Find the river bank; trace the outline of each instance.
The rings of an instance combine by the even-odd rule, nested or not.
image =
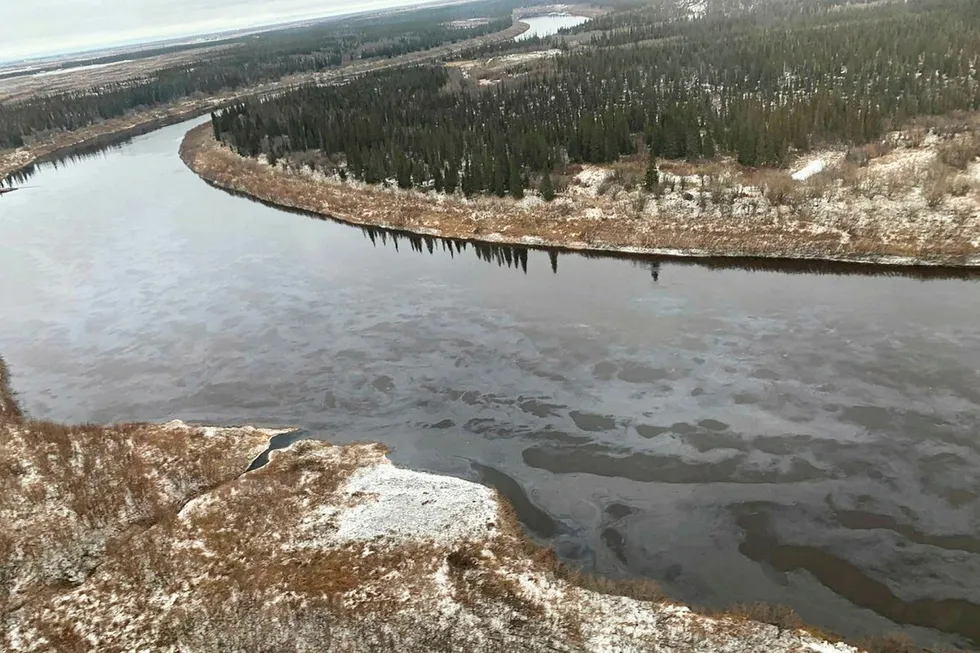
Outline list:
[[[31,144],[12,150],[0,150],[0,180],[22,173],[41,163],[62,158],[78,152],[108,146],[163,127],[188,120],[250,97],[262,97],[310,84],[329,84],[354,76],[453,55],[472,47],[513,39],[527,31],[529,27],[526,23],[516,22],[509,28],[490,35],[389,58],[353,62],[338,68],[324,71],[291,75],[276,81],[208,97],[187,98],[174,103],[107,120],[72,131],[52,133],[36,139]]]
[[[562,567],[551,553],[527,541],[513,509],[492,489],[468,481],[396,468],[381,445],[300,442],[270,454],[266,466],[246,471],[279,430],[199,427],[178,423],[72,427],[30,420],[4,408],[0,415],[0,571],[0,610],[4,651],[185,650],[398,651],[646,651],[687,651],[855,653],[856,648],[819,639],[786,610],[758,610],[706,616],[665,600],[654,585],[641,582],[618,583],[580,576]],[[0,361],[0,406],[14,405],[5,368]]]
[[[428,235],[487,242],[554,247],[576,250],[696,257],[748,257],[802,259],[913,266],[980,266],[980,213],[975,186],[937,203],[927,199],[912,177],[901,191],[878,189],[889,181],[872,178],[879,169],[897,170],[908,176],[907,163],[882,160],[863,170],[859,187],[809,174],[798,187],[786,188],[794,180],[788,173],[765,176],[751,183],[715,166],[710,171],[685,164],[664,163],[658,193],[646,193],[642,187],[642,166],[635,161],[607,167],[578,166],[557,199],[548,203],[532,192],[523,199],[450,196],[349,182],[281,164],[273,167],[261,160],[244,158],[214,139],[209,124],[188,132],[179,151],[185,163],[210,184],[275,205],[318,214],[353,224],[377,226]],[[910,150],[900,156],[923,158]],[[964,174],[972,179],[978,171],[971,169]]]

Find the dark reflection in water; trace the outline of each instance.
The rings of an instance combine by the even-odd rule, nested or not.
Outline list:
[[[176,156],[183,127],[168,128],[95,158],[40,168],[31,182],[38,190],[7,194],[0,205],[0,344],[25,407],[34,416],[76,422],[184,419],[203,423],[297,425],[305,431],[276,439],[276,448],[298,437],[384,442],[399,465],[481,480],[505,493],[534,537],[598,574],[650,576],[680,600],[714,606],[757,601],[789,604],[814,624],[847,636],[901,630],[930,646],[971,646],[970,605],[980,604],[980,291],[973,272],[771,261],[599,256],[434,238],[305,219],[213,190],[189,172]],[[747,506],[765,506],[765,526],[738,520]]]
[[[385,246],[390,244],[396,251],[400,251],[400,244],[407,241],[412,252],[434,254],[438,251],[449,254],[450,259],[471,249],[480,260],[502,267],[521,269],[526,275],[529,248],[524,246],[502,245],[457,239],[449,239],[366,226],[358,227],[375,246]],[[553,266],[553,271],[557,273],[557,266]]]
[[[474,462],[470,465],[480,476],[480,481],[496,489],[502,496],[506,498],[524,524],[535,534],[544,538],[551,538],[557,533],[557,526],[555,520],[533,503],[519,484],[509,476],[491,467]]]
[[[548,252],[552,272],[558,274],[559,255],[571,255],[589,259],[626,259],[634,266],[647,271],[654,283],[659,281],[663,264],[688,265],[719,271],[732,270],[781,273],[785,274],[887,277],[900,277],[924,280],[962,279],[967,280],[980,280],[980,268],[941,266],[902,266],[811,260],[742,257],[684,257],[625,254],[614,252],[585,252],[520,245],[511,245],[416,234],[411,232],[368,226],[356,226],[376,246],[391,246],[398,252],[401,243],[407,241],[412,252],[433,254],[439,249],[452,257],[471,249],[480,260],[503,267],[518,267],[527,273],[528,253],[536,249]],[[317,219],[326,219],[321,215],[290,209],[289,211]]]
[[[903,600],[895,595],[886,584],[870,578],[855,565],[821,549],[802,545],[783,544],[769,532],[767,511],[758,509],[738,516],[736,523],[745,531],[745,538],[739,547],[740,551],[751,559],[769,564],[779,572],[808,571],[824,585],[856,605],[867,608],[897,623],[910,624],[963,635],[975,646],[980,646],[980,604],[960,599],[928,600]]]
[[[846,528],[860,530],[870,530],[881,529],[893,531],[913,542],[926,545],[952,550],[958,550],[976,554],[980,554],[980,538],[967,535],[932,535],[920,532],[911,525],[901,523],[891,516],[878,514],[857,510],[843,510],[835,509],[834,513],[840,524]]]
[[[10,187],[23,184],[33,178],[41,168],[46,167],[56,170],[65,165],[78,164],[88,159],[108,157],[113,151],[121,149],[131,141],[131,137],[106,137],[94,141],[63,150],[59,150],[38,159],[36,163],[30,164],[0,179],[0,186],[6,186]]]

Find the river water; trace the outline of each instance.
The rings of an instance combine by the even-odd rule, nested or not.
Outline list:
[[[980,284],[977,280],[841,273],[841,269],[719,269],[678,261],[639,261],[447,243],[395,237],[280,211],[211,188],[186,169],[176,155],[186,125],[166,128],[91,159],[41,169],[26,189],[0,199],[0,344],[25,407],[33,416],[72,421],[168,420],[299,426],[305,438],[384,441],[399,464],[493,483],[513,500],[529,530],[567,559],[601,573],[656,578],[678,599],[713,607],[756,600],[790,604],[808,621],[848,635],[903,630],[927,644],[980,645]]]

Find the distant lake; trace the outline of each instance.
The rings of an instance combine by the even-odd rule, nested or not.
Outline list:
[[[534,37],[543,37],[556,34],[559,30],[576,26],[588,21],[587,17],[564,14],[550,14],[548,15],[524,18],[519,21],[528,24],[531,28],[514,39],[519,41],[528,39]]]

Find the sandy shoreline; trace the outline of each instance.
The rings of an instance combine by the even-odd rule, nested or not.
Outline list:
[[[570,188],[568,198],[548,204],[533,196],[519,202],[508,198],[482,197],[469,199],[402,191],[357,183],[344,183],[305,171],[276,169],[260,161],[244,158],[214,140],[210,125],[203,125],[187,133],[179,151],[182,159],[195,173],[214,186],[270,204],[332,218],[355,225],[380,227],[423,235],[480,242],[594,252],[698,258],[769,258],[897,266],[980,267],[980,247],[961,236],[938,244],[931,234],[915,234],[925,246],[911,247],[908,238],[891,243],[862,237],[843,237],[829,229],[822,232],[789,220],[770,219],[754,224],[749,221],[720,232],[715,223],[706,228],[674,203],[667,205],[663,214],[625,216],[615,210],[629,206],[635,199],[616,200],[586,188]],[[970,225],[980,232],[980,223]]]

